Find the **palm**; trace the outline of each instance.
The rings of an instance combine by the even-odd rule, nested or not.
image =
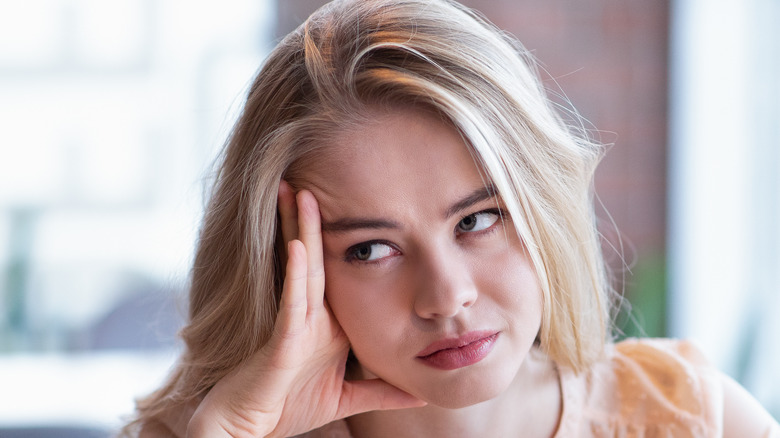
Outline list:
[[[280,409],[280,418],[273,435],[278,436],[289,436],[301,433],[339,418],[338,414],[344,393],[344,372],[349,346],[347,339],[340,327],[334,324],[335,320],[327,309],[323,308],[323,315],[315,323],[306,337],[309,342],[301,342],[295,347],[302,360],[295,369],[296,375]]]
[[[297,207],[287,185],[280,189],[279,207],[284,237],[288,244],[288,262],[280,307],[273,333],[268,343],[243,365],[226,376],[207,394],[190,423],[195,435],[245,437],[269,436],[284,437],[299,434],[344,417],[368,410],[413,407],[424,403],[380,380],[348,382],[343,379],[349,347],[347,338],[324,300],[324,275],[318,206],[309,192],[299,193]]]

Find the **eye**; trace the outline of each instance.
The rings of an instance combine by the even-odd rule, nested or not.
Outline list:
[[[488,229],[498,221],[500,216],[497,210],[487,210],[472,214],[461,219],[456,226],[456,232],[466,232],[466,233],[482,231]]]
[[[375,241],[357,244],[351,247],[347,250],[347,261],[358,261],[365,262],[376,261],[392,255],[398,251],[387,243]]]

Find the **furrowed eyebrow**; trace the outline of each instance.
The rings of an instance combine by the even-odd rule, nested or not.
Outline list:
[[[401,225],[396,222],[382,219],[364,218],[344,218],[329,222],[323,222],[321,225],[322,232],[341,233],[363,229],[400,229]]]
[[[476,190],[459,201],[450,206],[445,213],[445,217],[449,218],[458,213],[478,203],[496,196],[496,190],[493,184]]]
[[[400,229],[403,227],[397,222],[383,219],[355,217],[357,218],[342,218],[327,222],[322,222],[320,230],[324,233],[344,233],[357,230],[394,229]],[[489,186],[480,188],[474,191],[462,199],[451,205],[445,212],[445,217],[449,218],[462,211],[482,201],[495,197],[496,193],[495,187],[491,185]]]

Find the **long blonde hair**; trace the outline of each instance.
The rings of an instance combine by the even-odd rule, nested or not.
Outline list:
[[[520,45],[476,13],[448,0],[344,0],[327,4],[278,44],[265,63],[249,92],[245,107],[227,143],[200,234],[191,277],[189,323],[181,332],[186,348],[165,386],[138,403],[138,424],[155,417],[171,407],[199,398],[227,373],[258,350],[269,338],[275,319],[282,281],[281,277],[276,203],[279,180],[304,157],[323,148],[350,124],[358,123],[369,105],[421,105],[440,113],[460,131],[479,165],[496,188],[514,220],[518,234],[526,244],[543,290],[543,311],[540,345],[558,364],[582,371],[597,358],[609,336],[610,293],[592,207],[592,176],[602,150],[575,127],[566,124],[555,111],[539,81],[534,62]]]

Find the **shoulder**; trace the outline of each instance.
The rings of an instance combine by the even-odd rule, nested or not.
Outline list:
[[[669,403],[674,407],[692,412],[706,413],[708,405],[717,405],[722,398],[720,373],[714,368],[695,344],[689,341],[669,339],[628,339],[609,347],[604,361],[595,367],[595,371],[614,375],[617,388],[626,394],[640,389],[653,398]]]
[[[695,367],[711,367],[710,362],[700,350],[693,342],[686,340],[663,338],[630,338],[610,346],[614,349],[614,357],[622,357],[629,358],[644,362],[653,363],[660,359],[664,362],[670,361],[680,364],[685,364]],[[608,348],[608,358],[610,356]]]
[[[741,437],[745,436],[771,438],[780,438],[780,426],[762,406],[741,386],[729,377],[722,375],[722,382],[724,397],[724,404],[723,408],[724,416],[723,423],[724,437]]]
[[[613,371],[617,380],[617,388],[626,400],[630,400],[637,392],[641,401],[648,401],[637,405],[646,408],[646,413],[669,419],[684,418],[706,429],[720,429],[723,398],[721,374],[714,368],[695,344],[689,341],[668,339],[629,339],[614,345],[614,352],[608,360],[609,366],[605,367],[607,372]]]
[[[569,415],[580,429],[587,428],[598,435],[619,433],[670,436],[759,436],[776,437],[778,432],[772,432],[777,424],[744,389],[713,367],[695,344],[688,341],[665,339],[631,339],[607,346],[604,357],[587,371],[576,376],[570,373],[564,380],[565,404],[572,400],[575,406],[568,406]],[[735,403],[743,409],[734,408]],[[756,427],[746,425],[746,421]]]
[[[608,345],[603,358],[578,376],[562,371],[562,385],[564,393],[564,414],[577,430],[588,429],[598,436],[605,434],[629,434],[672,436],[721,436],[723,394],[720,376],[709,364],[702,353],[690,342],[665,339],[631,339],[615,344]]]
[[[740,437],[747,436],[780,438],[780,426],[758,402],[754,397],[734,380],[713,367],[697,347],[692,342],[666,339],[653,339],[644,341],[630,340],[615,345],[618,355],[639,364],[646,375],[656,377],[657,387],[666,395],[665,399],[674,401],[685,399],[679,395],[687,396],[692,400],[698,398],[709,398],[698,403],[701,406],[709,405],[711,418],[722,425],[723,437]]]

